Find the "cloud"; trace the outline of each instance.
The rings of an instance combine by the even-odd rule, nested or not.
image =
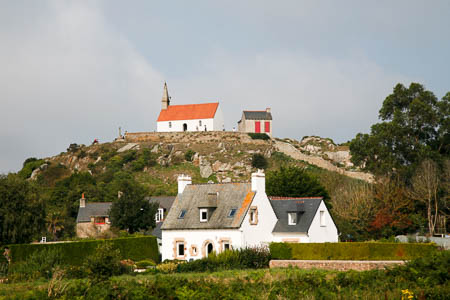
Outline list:
[[[0,111],[0,137],[1,141],[0,172],[4,172],[18,169],[25,158],[31,156],[41,157],[55,154],[64,149],[71,143],[89,143],[95,138],[110,140],[117,135],[117,127],[121,126],[130,131],[141,130],[149,130],[153,125],[153,120],[147,117],[152,108],[150,99],[160,97],[163,76],[150,65],[123,36],[113,30],[107,23],[99,8],[95,3],[75,2],[50,2],[48,6],[36,7],[36,11],[24,16],[23,23],[11,20],[8,25],[0,27],[0,39],[2,43],[0,51],[0,96],[2,109]],[[8,7],[3,7],[3,14],[8,14]],[[9,13],[16,9],[12,4]]]

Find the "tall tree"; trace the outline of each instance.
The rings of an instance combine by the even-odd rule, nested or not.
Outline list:
[[[429,158],[436,160],[443,156],[449,156],[449,143],[450,139],[449,132],[450,92],[440,102],[433,93],[426,90],[421,84],[413,83],[407,88],[401,84],[396,85],[392,94],[385,99],[379,113],[379,117],[383,122],[372,125],[370,134],[359,134],[350,142],[350,148],[353,163],[365,169],[378,175],[386,175],[398,173],[409,175],[422,160]]]
[[[4,244],[13,243],[27,243],[39,237],[39,235],[45,231],[45,207],[40,198],[39,193],[34,184],[21,178],[18,174],[10,174],[6,176],[0,176],[0,242]]]
[[[412,179],[411,189],[409,190],[408,195],[413,199],[417,201],[422,202],[426,205],[429,234],[432,236],[434,234],[437,221],[440,211],[442,207],[439,193],[440,185],[440,180],[436,163],[430,160],[424,160],[416,171]]]
[[[110,210],[110,217],[113,226],[122,229],[128,230],[128,232],[133,233],[142,230],[147,230],[155,226],[155,215],[157,208],[157,204],[150,204],[148,200],[145,199],[147,193],[145,188],[130,178],[122,178],[112,183],[115,186],[109,190],[117,192]]]

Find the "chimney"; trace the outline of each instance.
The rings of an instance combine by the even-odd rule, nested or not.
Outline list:
[[[271,108],[266,108],[266,112],[269,113],[271,113]]]
[[[182,194],[185,188],[188,184],[192,184],[192,180],[190,176],[182,174],[178,176],[178,194]]]
[[[259,169],[258,170],[256,173],[252,173],[251,182],[251,187],[252,191],[258,192],[265,193],[265,175],[263,170]]]
[[[82,194],[82,198],[80,200],[80,208],[84,208],[86,204],[86,200],[83,192]]]

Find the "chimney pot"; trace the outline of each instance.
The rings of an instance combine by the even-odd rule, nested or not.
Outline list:
[[[80,200],[80,208],[84,208],[86,204],[86,200],[83,192],[82,194],[82,198]]]

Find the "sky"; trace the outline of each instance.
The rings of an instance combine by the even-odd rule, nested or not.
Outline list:
[[[118,126],[129,132],[154,131],[160,108],[164,82],[167,82],[172,104],[219,102],[225,117],[226,130],[236,127],[243,110],[263,110],[268,107],[272,108],[274,137],[300,139],[304,136],[315,135],[332,138],[337,144],[350,140],[359,132],[369,133],[370,126],[378,121],[378,113],[383,101],[397,83],[419,82],[441,99],[450,89],[450,0],[418,1],[414,0],[382,1],[265,1],[261,0],[221,1],[95,1],[50,1],[0,0],[0,173],[17,172],[27,157],[49,157],[64,151],[72,143],[88,145],[96,138],[103,142],[112,141],[118,134]]]

